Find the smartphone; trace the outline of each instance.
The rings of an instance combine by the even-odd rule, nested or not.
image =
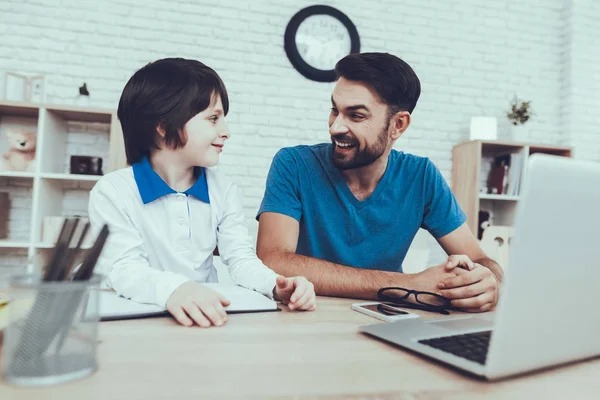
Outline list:
[[[368,302],[364,303],[353,303],[351,307],[356,311],[370,316],[387,322],[393,322],[405,319],[418,318],[418,314],[411,313],[398,307],[392,303],[372,302]]]

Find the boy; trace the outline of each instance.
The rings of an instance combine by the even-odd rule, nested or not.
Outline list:
[[[93,230],[98,230],[104,223],[108,224],[111,233],[99,262],[98,271],[106,275],[106,283],[122,295],[138,302],[153,303],[166,308],[182,325],[219,326],[226,322],[227,316],[224,308],[230,301],[199,282],[217,282],[217,274],[213,262],[213,251],[217,246],[235,282],[289,305],[290,310],[314,310],[316,306],[313,285],[302,277],[284,278],[266,267],[257,257],[245,226],[243,210],[236,186],[215,171],[206,168],[217,164],[225,142],[230,136],[225,120],[229,104],[225,86],[216,72],[198,61],[170,58],[150,63],[135,73],[125,86],[118,107],[118,116],[122,127],[128,167],[108,174],[100,179],[90,194],[89,215]]]

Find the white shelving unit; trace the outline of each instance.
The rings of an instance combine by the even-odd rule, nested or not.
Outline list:
[[[69,160],[71,155],[82,155],[102,157],[104,173],[126,166],[125,155],[121,130],[115,111],[111,110],[47,105],[38,105],[0,101],[0,155],[7,151],[6,129],[23,128],[37,132],[36,165],[34,172],[0,171],[0,192],[9,192],[10,208],[8,215],[8,237],[0,239],[0,277],[6,269],[28,271],[42,267],[50,254],[54,243],[42,242],[42,226],[45,216],[87,215],[87,202],[90,190],[101,177],[93,175],[78,175],[69,173]]]

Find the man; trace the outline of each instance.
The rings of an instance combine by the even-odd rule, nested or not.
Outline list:
[[[466,218],[442,175],[430,160],[391,149],[394,143],[409,127],[412,113],[420,94],[420,81],[408,64],[393,55],[382,53],[364,53],[346,56],[335,65],[338,78],[331,100],[332,106],[329,118],[330,143],[281,149],[273,160],[267,181],[265,195],[258,213],[259,226],[257,252],[265,264],[277,272],[286,276],[303,275],[314,283],[318,295],[373,299],[380,288],[389,286],[439,293],[451,299],[454,307],[474,312],[491,310],[497,302],[502,273],[500,266],[485,255],[465,222]],[[402,274],[402,262],[415,235],[420,227],[428,230],[450,256],[447,262],[416,274]]]

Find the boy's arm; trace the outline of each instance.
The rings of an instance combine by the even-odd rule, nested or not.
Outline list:
[[[133,225],[125,209],[122,194],[120,200],[118,190],[109,182],[100,181],[90,193],[89,208],[89,217],[94,236],[106,222],[109,226],[110,234],[98,263],[97,271],[105,275],[108,284],[120,294],[138,302],[155,304],[166,308],[167,301],[173,292],[184,283],[190,280],[187,277],[166,271],[160,271],[150,267],[147,254],[144,249],[145,245],[139,232]]]
[[[228,267],[232,280],[237,284],[257,291],[273,299],[273,291],[276,285],[277,273],[265,266],[257,256],[250,236],[248,232],[241,200],[236,186],[231,184],[225,195],[225,203],[227,208],[219,222],[217,230],[217,243],[220,256]]]

